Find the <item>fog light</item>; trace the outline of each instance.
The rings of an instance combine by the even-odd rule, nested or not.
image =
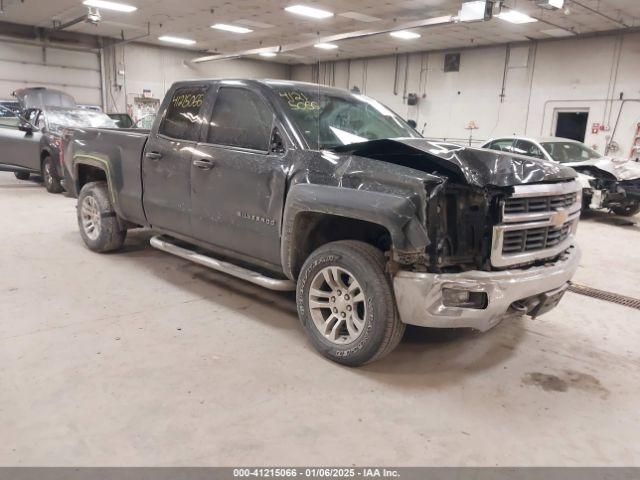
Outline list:
[[[484,309],[488,306],[488,298],[486,292],[475,292],[467,290],[452,288],[442,288],[442,297],[444,306],[451,307],[465,308]]]

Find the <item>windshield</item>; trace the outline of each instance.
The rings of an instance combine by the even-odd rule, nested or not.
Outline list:
[[[316,90],[312,87],[302,88],[297,85],[287,86],[273,86],[282,104],[306,139],[312,149],[328,149],[343,145],[371,140],[409,137],[417,139],[420,135],[398,116],[378,102],[370,98],[357,94],[325,92]]]
[[[541,145],[556,162],[563,163],[578,162],[598,159],[603,156],[599,153],[583,144],[574,142],[542,142]]]
[[[51,109],[46,111],[47,122],[51,130],[60,130],[66,127],[90,127],[117,128],[116,122],[103,113],[91,110],[71,109]]]

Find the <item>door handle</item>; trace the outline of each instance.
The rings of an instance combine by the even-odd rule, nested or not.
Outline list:
[[[208,170],[212,169],[215,165],[214,161],[203,159],[199,159],[201,160],[195,160],[192,162],[193,166],[203,170]]]
[[[161,153],[151,151],[153,152],[147,152],[145,155],[146,158],[154,160],[158,160],[162,158],[163,155]]]

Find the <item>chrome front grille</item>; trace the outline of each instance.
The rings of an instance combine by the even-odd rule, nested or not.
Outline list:
[[[504,233],[502,253],[505,255],[542,250],[556,246],[562,242],[570,235],[572,222],[568,222],[560,227],[541,227],[519,230],[508,231]]]
[[[545,197],[517,198],[511,197],[505,200],[504,209],[504,214],[512,214],[536,212],[548,212],[563,208],[569,207],[576,202],[577,192],[570,193]]]
[[[513,194],[502,202],[502,222],[493,228],[493,236],[491,262],[494,267],[502,267],[519,264],[523,264],[542,259],[553,258],[571,246],[579,218],[581,205],[581,190],[576,181],[567,183],[515,186]]]

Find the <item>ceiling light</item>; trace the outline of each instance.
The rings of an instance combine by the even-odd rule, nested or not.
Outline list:
[[[261,52],[260,51],[259,56],[265,57],[269,57],[269,58],[278,56],[277,55],[277,53],[273,52]]]
[[[211,28],[236,33],[244,34],[252,32],[253,30],[247,28],[233,25],[221,24],[216,24],[211,26]]]
[[[497,15],[496,16],[501,19],[511,23],[518,24],[522,24],[526,23],[537,22],[538,20],[518,11],[514,10],[507,10],[509,11],[504,11]]]
[[[458,13],[458,20],[462,22],[470,22],[488,20],[491,18],[492,12],[492,4],[486,0],[474,0],[462,3],[461,8]]]
[[[338,47],[337,45],[329,43],[319,43],[314,45],[315,48],[327,50],[337,49]]]
[[[565,1],[563,0],[536,0],[536,5],[543,8],[552,10],[555,9],[559,9],[563,8]]]
[[[400,31],[396,31],[390,32],[390,35],[397,38],[404,39],[415,39],[421,37],[421,35],[414,32],[409,31],[405,30],[398,30]]]
[[[192,45],[196,44],[196,41],[194,40],[184,38],[169,36],[162,36],[157,39],[164,42],[179,44],[184,45]]]
[[[101,9],[130,13],[136,11],[137,7],[130,5],[119,3],[103,0],[84,0],[83,4],[90,7],[103,8]]]
[[[302,5],[293,5],[284,9],[291,13],[292,13],[317,19],[322,19],[334,16],[334,14],[331,12],[315,8]]]

